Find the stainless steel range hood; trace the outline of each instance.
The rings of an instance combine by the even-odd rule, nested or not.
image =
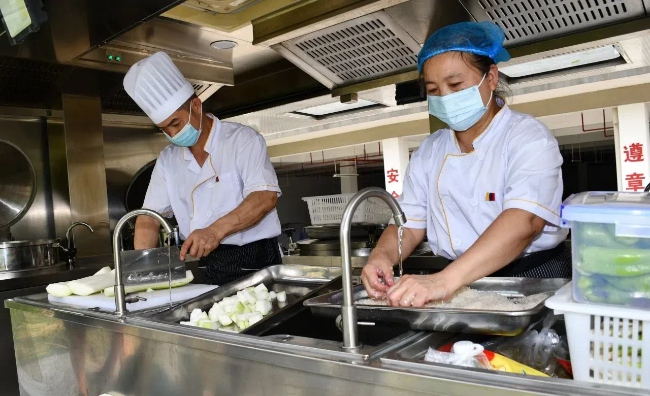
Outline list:
[[[417,56],[422,44],[430,33],[448,24],[469,20],[469,15],[458,1],[411,0],[370,14],[359,16],[359,12],[353,11],[337,16],[341,19],[351,18],[337,24],[272,45],[271,47],[330,89],[351,84],[387,77],[415,70],[417,63]]]
[[[382,1],[388,6],[364,15],[357,9],[348,8],[328,20],[337,22],[328,24],[316,19],[310,32],[308,20],[301,25],[294,21],[289,22],[289,17],[299,18],[299,10],[278,15],[273,22],[277,32],[269,32],[268,26],[274,26],[267,19],[258,22],[260,37],[256,37],[258,43],[268,45],[338,95],[417,78],[416,70],[416,56],[420,47],[431,33],[446,25],[467,20],[492,21],[500,25],[506,33],[506,48],[515,49],[513,57],[540,51],[528,51],[524,48],[531,44],[618,24],[647,17],[650,11],[650,0],[621,0],[599,1],[571,0],[552,1],[546,0],[411,0],[407,1]],[[543,50],[554,50],[574,44],[567,40],[555,42]],[[297,27],[294,36],[283,21]]]
[[[32,61],[55,63],[59,65],[113,72],[124,74],[132,64],[157,51],[163,50],[170,54],[183,73],[193,84],[198,95],[205,100],[220,87],[234,84],[232,60],[232,51],[226,50],[217,51],[210,47],[210,43],[217,40],[217,32],[197,26],[157,17],[162,13],[184,1],[180,0],[118,0],[106,1],[84,0],[44,0],[48,20],[39,31],[31,34],[21,45],[10,46],[8,40],[0,36],[0,57],[15,58]],[[119,63],[113,55],[109,61],[108,54],[119,55]]]

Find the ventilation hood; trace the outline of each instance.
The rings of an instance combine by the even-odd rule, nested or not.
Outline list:
[[[32,33],[19,45],[11,46],[5,37],[0,37],[0,60],[17,59],[6,63],[14,65],[22,60],[27,64],[57,64],[52,68],[73,67],[98,71],[95,75],[101,78],[108,72],[123,75],[131,65],[157,51],[164,51],[170,54],[184,75],[193,83],[195,90],[204,101],[221,86],[233,84],[232,50],[216,50],[210,47],[211,42],[223,39],[219,32],[198,26],[159,17],[164,12],[183,2],[182,0],[117,0],[107,1],[85,0],[43,0],[44,8],[48,18],[39,31]],[[121,78],[117,78],[119,85],[103,89],[121,96]]]
[[[469,20],[469,15],[461,4],[455,1],[412,0],[361,16],[357,9],[336,16],[343,21],[321,29],[294,37],[270,46],[275,50],[330,89],[414,71],[417,65],[417,56],[422,44],[430,33],[448,24]],[[389,5],[397,2],[383,2]]]
[[[300,21],[300,9],[279,14],[271,21],[267,19],[253,23],[257,43],[269,46],[338,95],[409,80],[416,79],[417,53],[429,35],[444,26],[458,22],[471,20],[496,22],[506,33],[506,46],[514,56],[558,49],[565,46],[567,42],[556,41],[552,46],[533,48],[531,44],[631,21],[646,18],[650,11],[650,0],[565,0],[561,1],[539,0],[428,0],[393,1],[375,1],[386,6],[364,14],[361,10],[349,7],[329,18]]]

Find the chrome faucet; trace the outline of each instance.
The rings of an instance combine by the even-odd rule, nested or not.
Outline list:
[[[356,349],[360,347],[358,339],[356,306],[354,305],[353,296],[350,234],[352,221],[356,210],[363,200],[372,197],[378,198],[386,202],[392,211],[395,222],[398,226],[403,226],[406,222],[406,218],[394,197],[384,189],[374,187],[370,187],[362,190],[352,197],[347,206],[343,214],[340,231],[340,241],[342,261],[342,282],[343,302],[341,306],[341,310],[343,333],[343,349]]]
[[[95,233],[94,232],[93,228],[88,224],[84,222],[73,222],[69,227],[66,232],[67,248],[60,246],[66,253],[68,257],[68,269],[73,269],[76,262],[76,255],[77,251],[74,240],[74,234],[71,233],[73,229],[78,226],[84,226],[89,229],[91,233]]]
[[[116,309],[116,314],[123,315],[127,312],[126,308],[125,289],[122,280],[121,258],[120,253],[121,249],[120,238],[122,229],[128,222],[131,218],[143,215],[149,216],[155,218],[162,226],[168,234],[173,234],[174,231],[168,222],[161,215],[154,211],[146,209],[139,209],[130,212],[123,216],[118,222],[115,228],[113,236],[114,265],[115,273],[115,283],[114,290]]]

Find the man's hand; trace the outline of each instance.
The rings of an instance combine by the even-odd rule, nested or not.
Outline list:
[[[387,258],[383,256],[377,256],[379,257],[374,257],[367,262],[363,268],[361,278],[369,297],[375,299],[386,299],[386,292],[394,285],[393,270],[393,266]]]
[[[184,261],[188,252],[190,256],[198,258],[206,256],[218,247],[223,237],[211,226],[206,228],[193,231],[182,245],[180,252],[180,259]]]

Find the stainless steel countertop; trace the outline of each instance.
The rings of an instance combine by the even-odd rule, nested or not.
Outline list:
[[[45,294],[26,299],[21,297],[6,301],[4,305],[12,311],[12,320],[19,325],[20,343],[16,344],[21,356],[31,356],[37,344],[42,354],[41,370],[48,370],[48,374],[60,373],[67,359],[82,359],[76,369],[70,368],[73,382],[76,375],[73,370],[84,369],[85,385],[101,393],[108,382],[118,389],[129,384],[149,388],[158,381],[187,390],[187,396],[201,393],[220,385],[198,383],[192,376],[198,375],[201,381],[214,382],[214,373],[247,373],[230,377],[228,388],[238,394],[260,394],[247,391],[252,385],[265,389],[264,393],[294,393],[307,388],[315,395],[338,394],[371,395],[447,395],[482,394],[517,396],[585,394],[603,396],[630,396],[638,394],[639,390],[552,378],[531,377],[429,364],[388,364],[382,357],[414,340],[407,339],[379,350],[346,352],[340,348],[340,343],[303,337],[277,336],[261,337],[208,330],[171,323],[154,322],[135,313],[121,319],[112,314],[52,305]],[[121,367],[130,356],[143,363],[132,367],[133,372],[117,375],[110,367]],[[153,380],[148,366],[155,364],[177,373]],[[62,339],[72,350],[63,350],[56,346]],[[103,348],[106,355],[97,356],[93,348]],[[91,367],[106,368],[107,372],[89,371]],[[31,360],[21,360],[20,364],[31,364]],[[120,348],[131,346],[128,353]],[[52,365],[44,361],[52,357]],[[160,360],[161,356],[175,356]],[[188,377],[192,386],[188,388]]]

